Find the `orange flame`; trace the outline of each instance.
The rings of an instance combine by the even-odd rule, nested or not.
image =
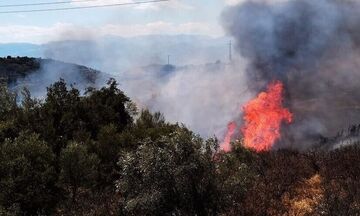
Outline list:
[[[230,152],[231,150],[231,144],[230,144],[232,136],[234,135],[235,131],[237,126],[235,122],[230,122],[228,125],[227,132],[224,139],[223,143],[220,144],[220,150],[224,151],[225,152]]]
[[[269,84],[266,92],[262,92],[254,99],[250,101],[245,105],[243,109],[244,113],[244,125],[241,129],[244,136],[244,143],[245,147],[251,148],[257,151],[265,151],[270,150],[276,141],[281,137],[280,132],[281,123],[284,121],[287,123],[292,123],[292,114],[288,109],[284,108],[282,104],[283,100],[283,85],[280,81],[276,81]]]

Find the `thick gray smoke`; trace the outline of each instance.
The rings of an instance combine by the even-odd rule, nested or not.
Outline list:
[[[284,143],[296,148],[305,148],[307,144],[321,135],[332,136],[338,131],[351,125],[360,123],[360,48],[360,4],[355,1],[327,0],[290,0],[274,3],[267,1],[248,1],[229,8],[223,14],[223,24],[227,32],[235,38],[237,51],[248,60],[247,77],[249,87],[255,92],[262,90],[271,80],[280,80],[286,85],[286,104],[294,114],[294,124],[288,128],[289,135]]]

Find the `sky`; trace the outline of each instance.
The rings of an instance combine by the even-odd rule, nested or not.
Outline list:
[[[215,37],[223,36],[224,33],[219,21],[221,12],[226,6],[237,3],[242,0],[172,0],[166,2],[138,5],[76,10],[46,12],[1,14],[2,11],[37,9],[60,7],[85,6],[90,5],[100,5],[133,2],[142,0],[100,0],[89,2],[79,2],[75,0],[70,4],[58,5],[49,5],[25,7],[1,7],[2,5],[13,4],[20,4],[44,2],[55,2],[60,0],[0,0],[0,43],[17,43],[22,42],[40,44],[52,41],[78,39],[90,39],[95,37],[108,36],[116,36],[129,37],[152,34],[194,34],[207,35]]]

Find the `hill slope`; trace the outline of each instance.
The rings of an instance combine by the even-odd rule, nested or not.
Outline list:
[[[41,96],[45,91],[47,86],[61,78],[65,80],[69,84],[75,85],[82,90],[87,87],[94,87],[99,79],[103,77],[103,74],[99,71],[87,67],[74,64],[66,63],[50,59],[46,59],[25,57],[11,57],[9,56],[5,58],[0,58],[0,78],[1,82],[5,83],[12,88],[20,88],[26,86],[36,96]]]

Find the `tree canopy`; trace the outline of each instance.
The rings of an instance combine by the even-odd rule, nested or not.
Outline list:
[[[243,147],[241,140],[232,143],[233,149],[230,153],[219,152],[217,139],[204,139],[179,123],[169,123],[161,113],[153,113],[148,110],[138,110],[132,101],[119,89],[115,80],[109,80],[108,84],[100,89],[89,89],[83,94],[73,86],[66,84],[64,80],[60,80],[48,87],[46,96],[41,100],[32,98],[30,92],[24,88],[21,95],[17,95],[4,86],[0,87],[0,215],[231,215],[360,215],[360,187],[359,183],[360,173],[359,147],[351,146],[333,151],[315,151],[301,152],[286,150],[256,153]]]

